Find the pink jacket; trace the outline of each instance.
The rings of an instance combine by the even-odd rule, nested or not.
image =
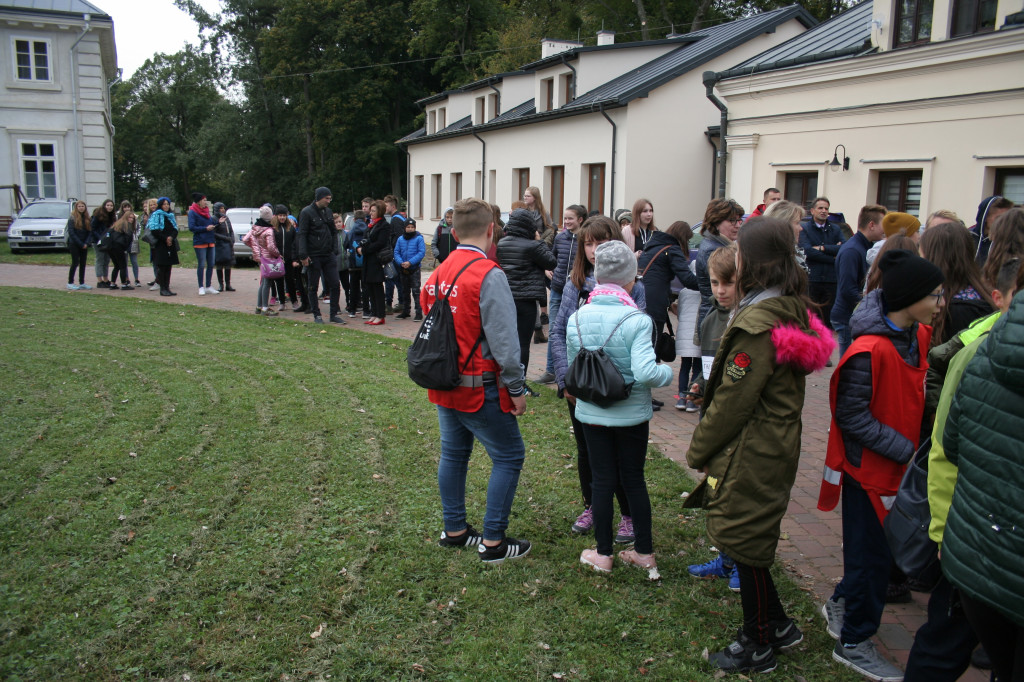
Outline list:
[[[270,260],[280,258],[281,255],[275,242],[273,228],[269,226],[265,225],[254,224],[250,231],[246,234],[242,241],[253,250],[253,260],[258,263],[264,259]]]

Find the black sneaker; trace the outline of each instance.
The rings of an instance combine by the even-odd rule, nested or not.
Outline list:
[[[769,633],[769,644],[776,653],[790,648],[800,643],[803,639],[802,633],[791,618],[784,621],[777,621],[769,625],[770,629]]]
[[[517,559],[527,555],[532,547],[530,541],[506,537],[500,544],[493,547],[488,547],[481,541],[478,547],[478,553],[481,560],[486,563],[495,565],[503,563],[506,559],[511,560]]]
[[[423,320],[423,315],[421,311],[417,311],[413,319],[414,319],[415,322],[419,322]]]
[[[324,324],[324,319],[320,316],[315,316],[313,321],[317,324]]]
[[[709,663],[725,672],[770,672],[778,666],[772,647],[768,644],[758,645],[741,631],[737,634],[737,640],[721,651],[709,655],[707,659]]]
[[[449,536],[448,533],[443,531],[438,542],[438,546],[453,548],[469,547],[479,545],[483,542],[483,535],[470,525],[467,525],[466,532],[456,536]]]
[[[333,315],[329,318],[332,323],[334,323],[342,325],[346,325],[348,323],[338,315]]]

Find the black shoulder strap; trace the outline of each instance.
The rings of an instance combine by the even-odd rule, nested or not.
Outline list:
[[[474,263],[486,259],[481,257],[472,260],[465,264],[458,272],[452,282],[449,286],[448,290],[444,294],[444,300],[447,301],[456,282],[459,277],[468,267]]]
[[[626,319],[635,315],[644,314],[642,311],[634,310],[621,318],[616,324],[605,340],[597,350],[601,350],[605,347],[619,327]],[[578,318],[579,309],[577,312],[577,330],[580,347],[581,350],[585,348],[582,338],[579,317]]]

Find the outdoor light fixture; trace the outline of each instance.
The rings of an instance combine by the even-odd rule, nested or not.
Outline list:
[[[830,170],[837,173],[841,167],[844,172],[849,170],[850,159],[846,154],[846,149],[844,145],[840,144],[836,146],[833,157],[829,165]],[[844,151],[844,157],[841,163],[838,156],[838,149],[842,147]]]

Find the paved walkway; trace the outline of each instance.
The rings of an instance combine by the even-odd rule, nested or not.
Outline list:
[[[802,586],[822,601],[831,595],[834,585],[842,575],[841,520],[838,512],[825,513],[817,510],[816,505],[823,467],[830,420],[828,388],[831,369],[808,377],[804,412],[801,460],[787,515],[782,524],[783,537],[778,548],[778,559]],[[144,287],[140,290],[111,292],[103,289],[67,294],[149,298],[178,305],[196,305],[253,314],[259,277],[257,269],[249,267],[233,269],[232,282],[237,292],[198,296],[194,269],[174,268],[170,287],[180,295],[173,298],[162,297]],[[675,385],[653,391],[655,396],[667,405],[655,415],[651,425],[651,440],[669,457],[690,473],[685,461],[685,452],[698,419],[696,414],[674,410]],[[917,628],[926,621],[927,595],[913,593],[913,603],[886,606],[877,639],[882,649],[901,664],[905,664]],[[0,264],[0,285],[65,289],[67,267]],[[385,326],[365,327],[359,318],[345,318],[359,328],[392,337],[410,339],[419,325],[409,320],[396,320],[390,315]],[[530,378],[543,372],[547,344],[531,346]],[[971,667],[961,679],[967,682],[983,682],[989,675]],[[313,322],[310,315],[282,312],[281,317]],[[87,270],[87,283],[94,283],[91,262]],[[143,281],[148,281],[152,270],[142,267]],[[321,303],[322,311],[327,314],[326,304]]]

